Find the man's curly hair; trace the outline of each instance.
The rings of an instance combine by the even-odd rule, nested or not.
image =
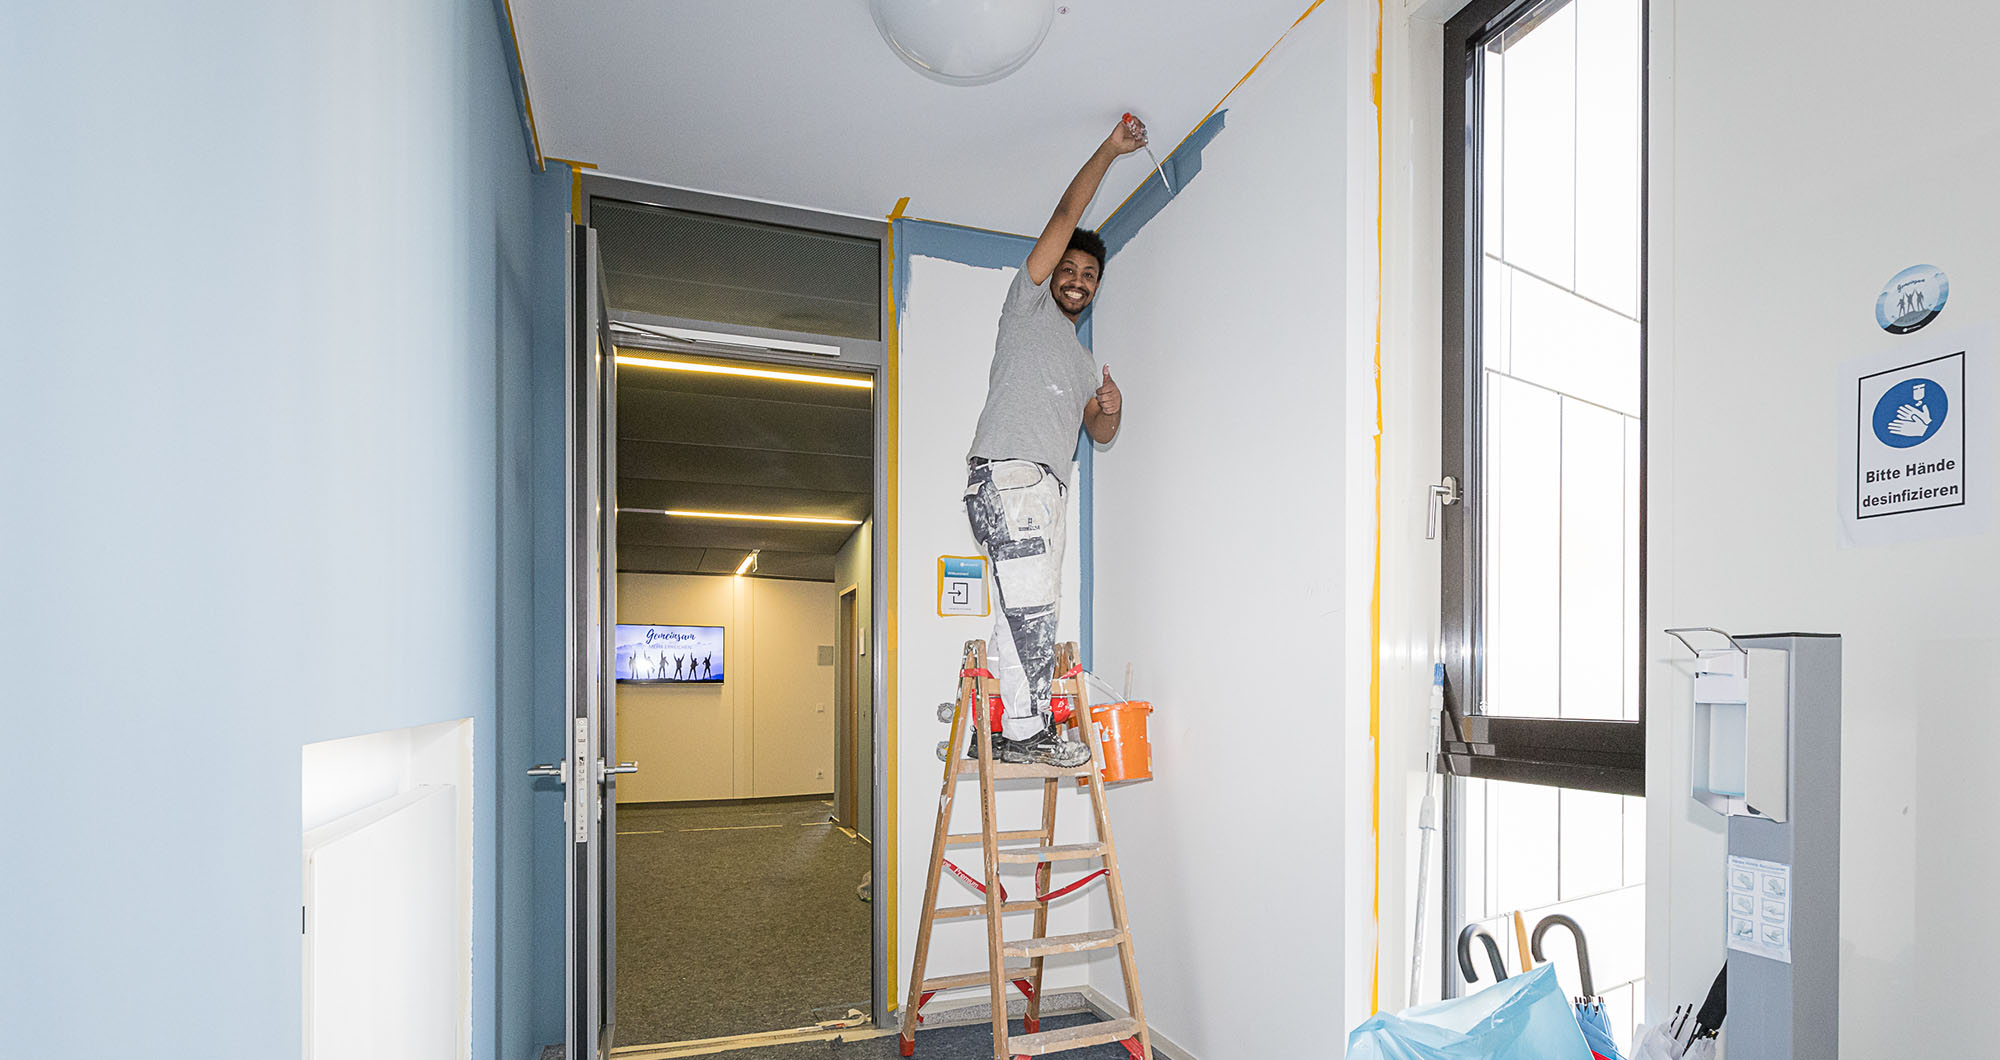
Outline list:
[[[1096,231],[1080,228],[1076,228],[1073,233],[1068,244],[1068,249],[1080,250],[1093,256],[1098,262],[1100,279],[1104,273],[1107,256],[1107,250],[1104,240]]]

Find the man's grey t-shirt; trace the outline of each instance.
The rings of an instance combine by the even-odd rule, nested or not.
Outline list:
[[[1085,408],[1094,395],[1099,380],[1093,358],[1077,339],[1076,327],[1052,300],[1048,281],[1036,286],[1024,265],[1015,276],[1002,309],[986,401],[979,418],[969,457],[1028,460],[1048,466],[1066,486]]]

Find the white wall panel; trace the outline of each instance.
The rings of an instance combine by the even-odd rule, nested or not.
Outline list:
[[[947,731],[935,718],[934,705],[956,696],[958,667],[965,640],[989,637],[991,619],[937,616],[937,556],[979,554],[963,506],[967,453],[986,388],[1000,308],[1015,269],[991,269],[920,256],[910,259],[905,312],[899,333],[900,409],[898,539],[898,606],[896,754],[897,872],[897,996],[907,991],[943,767],[932,751]],[[987,966],[983,921],[970,918],[938,924],[930,952],[930,975],[972,972]],[[1078,521],[1072,495],[1058,640],[1078,639]],[[1002,783],[1001,814],[1015,828],[1039,824],[1039,782]],[[1050,933],[1089,930],[1087,909],[1103,903],[1101,888],[1090,887],[1051,906]],[[1091,834],[1086,799],[1070,788],[1059,803],[1058,842],[1076,842]],[[1083,984],[1083,955],[1048,958],[1045,987],[1059,989]],[[978,829],[978,789],[968,780],[955,807],[953,832]],[[947,875],[943,883],[946,904],[965,904],[977,896]],[[977,848],[954,848],[953,861],[976,875],[981,871]],[[1008,917],[1009,937],[1028,935],[1032,918],[1025,914]],[[1010,890],[1032,887],[1031,865],[1006,877]]]
[[[1120,381],[1128,407],[1120,437],[1096,458],[1096,665],[1110,674],[1135,664],[1135,697],[1151,700],[1155,780],[1110,792],[1150,1021],[1198,1058],[1336,1053],[1344,1031],[1329,1033],[1355,980],[1345,970],[1357,956],[1365,969],[1372,940],[1348,935],[1343,916],[1371,898],[1348,887],[1348,855],[1372,859],[1370,835],[1348,830],[1352,777],[1350,752],[1365,747],[1365,698],[1350,694],[1351,679],[1367,673],[1347,655],[1356,622],[1365,646],[1369,552],[1347,535],[1353,458],[1370,459],[1370,419],[1351,416],[1351,371],[1370,351],[1351,342],[1353,285],[1370,281],[1350,270],[1347,184],[1350,26],[1343,12],[1326,8],[1299,26],[1229,101],[1225,127],[1203,151],[1201,172],[1108,263],[1094,325],[1097,353]],[[1119,997],[1115,963],[1093,965],[1093,986]]]
[[[1844,361],[1993,320],[2000,311],[2000,223],[1986,175],[2000,159],[2000,126],[1990,116],[1989,46],[2000,12],[1980,2],[1934,2],[1889,9],[1852,0],[1817,5],[1809,19],[1773,6],[1655,2],[1653,6],[1651,478],[1649,627],[1707,623],[1738,631],[1837,631],[1844,639],[1841,1034],[1843,1056],[1900,1056],[1911,1049],[1911,1012],[1921,1012],[1923,1048],[1942,1054],[1991,1052],[1977,919],[2000,862],[1986,810],[1992,795],[1965,756],[1993,734],[1992,694],[1979,666],[2000,647],[2000,575],[1993,534],[1911,545],[1842,549],[1836,538],[1843,403],[1838,368]],[[1651,1009],[1697,997],[1720,962],[1720,822],[1685,799],[1686,686],[1671,661],[1685,653],[1657,633],[1648,641],[1653,720]],[[1940,320],[1910,339],[1887,335],[1872,322],[1874,295],[1895,271],[1922,262],[1948,270],[1952,297]],[[1968,488],[2000,486],[1989,472]]]
[[[423,785],[308,832],[304,844],[305,935],[304,939],[305,1060],[430,1060],[470,1056],[463,985],[471,960],[460,897],[466,867],[460,856],[456,789],[451,785]]]

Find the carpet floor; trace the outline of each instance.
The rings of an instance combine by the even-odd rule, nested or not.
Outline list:
[[[793,1028],[870,1009],[870,906],[857,898],[856,887],[870,864],[870,846],[828,823],[831,801],[816,798],[736,804],[621,808],[618,816],[616,1046],[653,1044]]]

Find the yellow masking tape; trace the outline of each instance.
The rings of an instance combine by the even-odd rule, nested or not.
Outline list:
[[[598,169],[598,164],[548,156],[546,160],[569,166],[572,170],[572,218],[579,222],[583,216],[582,203],[582,169]]]
[[[886,902],[886,965],[890,1012],[897,1008],[898,904],[899,801],[898,794],[899,745],[897,696],[898,624],[898,563],[897,516],[899,501],[899,323],[897,315],[894,228],[891,223],[888,236],[888,322],[884,379],[875,399],[885,402],[885,441],[886,497],[878,532],[885,535],[887,639],[885,673],[886,753],[885,814],[887,844],[885,854],[886,878],[876,900]],[[900,212],[907,198],[896,207]]]
[[[1314,1],[1300,14],[1286,31],[1230,88],[1201,120],[1197,122],[1173,149],[1177,150],[1197,130],[1220,109],[1234,91],[1249,79],[1290,32],[1303,22],[1319,7],[1323,0]],[[1145,186],[1143,179],[1106,218],[1106,222],[1127,204],[1140,188]],[[1166,157],[1170,157],[1173,152],[1169,151]]]
[[[1374,839],[1373,968],[1371,983],[1371,1014],[1380,1011],[1381,931],[1381,872],[1382,862],[1381,811],[1382,762],[1380,730],[1382,556],[1382,454],[1383,432],[1382,374],[1383,232],[1384,143],[1382,101],[1383,41],[1385,10],[1382,0],[1377,0],[1377,19],[1371,87],[1375,114],[1377,159],[1376,235],[1377,255],[1373,366],[1374,408],[1373,557],[1370,611],[1370,739],[1374,757],[1371,818]]]

